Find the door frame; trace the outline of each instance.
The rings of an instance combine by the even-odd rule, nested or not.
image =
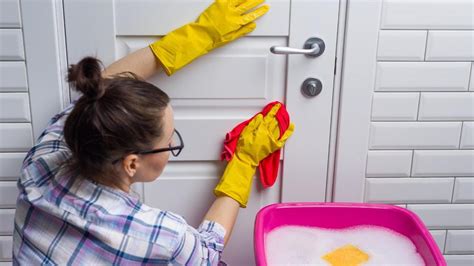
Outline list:
[[[370,121],[372,102],[376,71],[376,58],[382,1],[350,1],[347,6],[343,61],[341,75],[340,96],[337,140],[335,158],[333,201],[341,202],[364,202],[365,176],[370,128]]]
[[[331,128],[328,159],[328,169],[326,191],[326,202],[334,202],[334,191],[336,163],[337,142],[339,123],[339,117],[342,81],[342,74],[344,54],[345,34],[346,24],[347,0],[340,0],[338,23],[338,31],[336,45],[336,59],[335,57],[336,64],[334,69],[335,73],[334,78],[334,85],[332,109],[331,122]]]

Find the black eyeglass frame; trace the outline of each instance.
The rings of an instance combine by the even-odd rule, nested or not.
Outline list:
[[[180,145],[178,146],[171,146],[167,148],[161,148],[149,150],[140,151],[136,151],[129,153],[132,154],[139,154],[143,155],[150,154],[159,153],[168,151],[172,151],[171,152],[174,157],[177,157],[181,152],[184,147],[184,143],[181,135],[175,128],[174,131],[178,136],[180,143]],[[112,164],[114,164],[122,159],[123,158],[120,158],[113,161]]]

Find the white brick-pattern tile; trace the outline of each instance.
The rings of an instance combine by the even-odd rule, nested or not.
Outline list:
[[[381,27],[383,29],[474,29],[474,22],[472,19],[472,0],[441,1],[427,0],[384,0],[383,5]]]
[[[453,120],[474,120],[474,92],[445,92],[427,93],[423,92],[421,94],[418,120],[444,120],[448,121]]]
[[[373,97],[372,114],[372,121],[396,121],[417,120],[418,107],[419,99],[419,93],[385,93],[374,93]],[[403,106],[403,108],[399,107]]]
[[[444,257],[446,260],[448,266],[470,266],[474,265],[474,255],[445,255]]]
[[[426,61],[440,61],[444,60],[461,61],[470,61],[474,60],[474,31],[466,30],[461,31],[429,31],[428,35],[426,55]]]
[[[29,98],[28,93],[0,93],[0,122],[30,122],[31,118],[30,117]]]
[[[409,177],[410,175],[412,160],[412,150],[408,151],[369,151],[368,153],[366,175],[368,177]]]
[[[369,149],[457,149],[459,146],[462,122],[371,122]]]
[[[474,149],[474,122],[464,122],[462,128],[461,138],[460,147],[462,149]]]
[[[435,150],[431,151],[425,150],[415,150],[414,153],[412,171],[412,176],[474,176],[474,150],[448,150],[444,151],[440,150]]]
[[[448,230],[447,234],[445,252],[447,254],[469,254],[474,253],[474,230]]]
[[[0,92],[24,92],[28,91],[26,71],[26,66],[24,62],[0,62]]]
[[[12,258],[12,243],[13,241],[12,236],[0,236],[0,260],[8,260]]]
[[[25,58],[23,44],[23,37],[21,29],[0,29],[0,60],[24,60]]]
[[[22,164],[22,162],[26,155],[26,153],[0,153],[0,181],[14,180],[18,179],[20,175],[20,171]]]
[[[376,91],[463,91],[468,91],[471,62],[377,62],[376,87]]]
[[[431,230],[429,231],[436,242],[438,247],[442,253],[444,250],[445,242],[446,238],[446,234],[447,234],[446,230]]]
[[[407,204],[407,208],[418,214],[429,228],[449,266],[474,265],[474,61],[474,22],[473,18],[474,4],[472,0],[383,0],[378,40],[376,73],[371,113],[366,172],[364,200],[368,202],[381,202],[389,204]]]
[[[455,185],[453,195],[453,203],[474,203],[474,178],[469,178],[457,177],[455,181]]]
[[[427,31],[422,31],[410,30],[406,31],[396,30],[381,30],[379,33],[379,38],[377,54],[377,60],[396,60],[419,61],[424,61],[425,47],[427,35]]]
[[[11,235],[13,232],[13,227],[14,219],[15,209],[0,209],[0,235]]]
[[[28,151],[33,144],[32,128],[30,123],[0,123],[0,152],[9,152]]]
[[[17,184],[16,182],[0,182],[0,208],[15,208],[16,206],[16,201],[18,193]]]
[[[414,205],[410,204],[406,207],[410,210],[416,213],[422,220],[429,229],[469,229],[469,230],[474,228],[474,204],[416,204]]]
[[[366,181],[365,197],[367,202],[390,203],[450,203],[454,184],[454,178],[367,178]]]

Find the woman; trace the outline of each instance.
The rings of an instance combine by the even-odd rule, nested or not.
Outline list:
[[[255,28],[254,21],[269,9],[265,6],[245,14],[263,1],[224,1],[218,0],[202,13],[198,20],[174,31],[158,41],[116,62],[102,71],[99,60],[88,56],[69,68],[68,81],[83,95],[54,118],[25,158],[18,186],[20,190],[15,217],[13,256],[14,264],[137,264],[216,265],[220,260],[220,254],[229,238],[240,207],[245,207],[250,189],[251,178],[260,160],[281,147],[293,131],[293,126],[279,139],[278,125],[274,116],[278,106],[265,117],[257,116],[243,131],[233,159],[229,163],[215,191],[217,197],[209,209],[198,229],[190,227],[180,215],[146,206],[130,193],[132,183],[153,181],[161,174],[171,154],[178,156],[184,145],[178,130],[174,128],[173,111],[167,95],[158,88],[143,80],[162,68],[170,75],[199,56],[214,48],[237,38]]]

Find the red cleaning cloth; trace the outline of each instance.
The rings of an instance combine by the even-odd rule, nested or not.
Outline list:
[[[276,101],[266,105],[261,112],[256,114],[251,118],[239,124],[231,131],[226,134],[223,150],[221,154],[221,160],[225,160],[230,161],[232,158],[241,132],[254,117],[260,113],[265,116],[275,104],[279,103],[282,105],[275,116],[279,124],[280,132],[280,138],[290,125],[290,120],[289,115],[284,104]],[[281,150],[279,149],[271,154],[261,161],[259,165],[260,179],[264,188],[270,187],[275,183],[279,168],[280,154]]]

